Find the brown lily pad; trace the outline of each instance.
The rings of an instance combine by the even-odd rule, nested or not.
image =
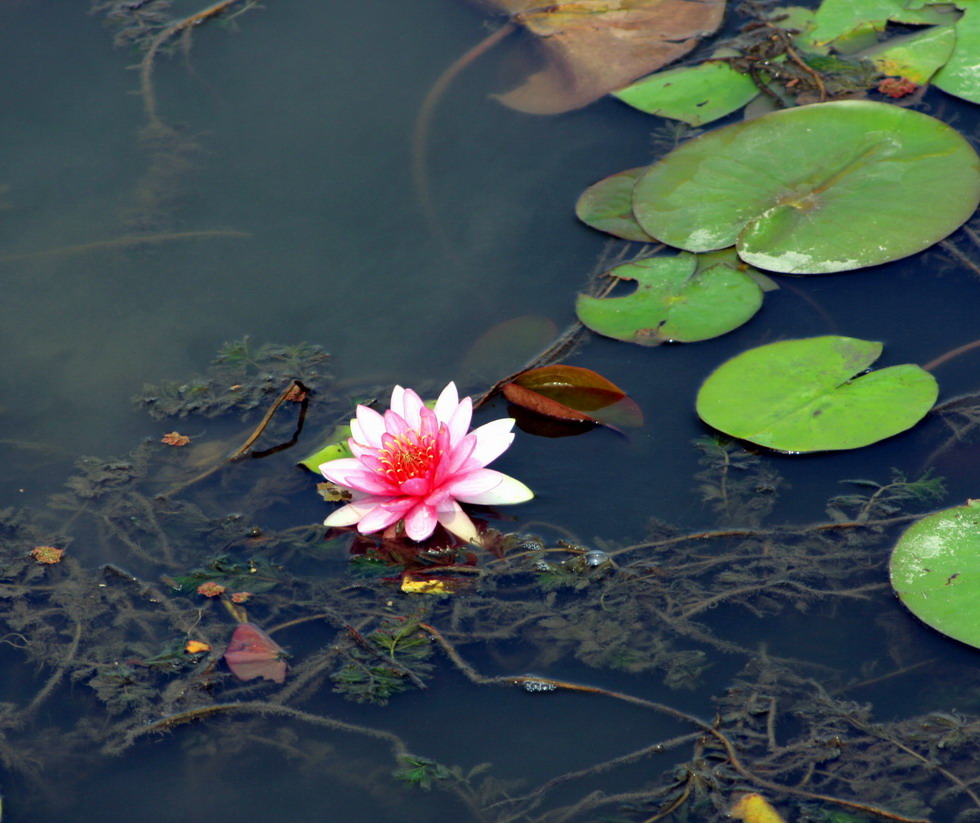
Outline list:
[[[725,0],[568,0],[556,3],[545,3],[538,0],[494,0],[491,4],[511,15],[512,21],[535,35],[546,60],[545,68],[531,75],[520,87],[496,97],[503,103],[516,110],[537,114],[556,114],[580,108],[679,58],[693,49],[700,38],[716,31],[724,14]]]

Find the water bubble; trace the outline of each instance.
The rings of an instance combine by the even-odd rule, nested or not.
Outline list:
[[[592,550],[583,555],[583,560],[586,566],[594,568],[602,566],[612,561],[609,554],[600,550]]]

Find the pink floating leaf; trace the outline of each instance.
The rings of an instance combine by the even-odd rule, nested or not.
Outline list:
[[[239,680],[246,681],[261,677],[280,684],[285,681],[286,669],[285,654],[282,648],[261,629],[252,623],[241,623],[236,627],[224,656],[224,658],[232,672]]]

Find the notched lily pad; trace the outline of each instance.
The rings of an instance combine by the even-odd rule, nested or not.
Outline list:
[[[633,187],[633,212],[642,229],[660,241],[690,251],[701,252],[735,245],[742,260],[765,270],[800,274],[838,272],[884,263],[921,251],[956,229],[972,215],[980,199],[980,158],[964,138],[941,121],[908,109],[867,101],[840,101],[784,110],[717,130],[687,142],[650,168]]]
[[[609,275],[638,282],[636,290],[628,296],[601,299],[579,294],[575,309],[582,323],[597,333],[618,339],[649,346],[671,341],[692,342],[716,337],[742,325],[756,313],[762,304],[762,290],[754,279],[728,262],[715,260],[706,268],[698,270],[698,255],[682,254],[675,257],[653,257],[615,267]]]
[[[893,588],[906,607],[922,621],[946,635],[976,647],[980,647],[980,500],[971,500],[965,505],[948,509],[925,517],[906,530],[894,548],[890,562],[890,574]]]
[[[912,363],[861,374],[881,355],[882,343],[838,336],[825,336],[778,342],[746,351],[721,365],[706,379],[697,396],[697,412],[705,423],[729,435],[780,451],[799,452],[849,449],[868,445],[899,433],[915,425],[934,405],[939,389],[932,375]]]

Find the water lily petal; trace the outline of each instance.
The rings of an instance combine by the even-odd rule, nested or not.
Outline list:
[[[455,501],[449,500],[445,509],[441,506],[437,516],[439,523],[450,532],[464,540],[480,543],[479,534],[474,524]]]
[[[511,431],[515,422],[513,418],[502,418],[485,424],[472,431],[469,435],[476,438],[477,444],[470,458],[475,461],[481,466],[485,466],[494,460],[510,446],[514,439],[514,435]]]
[[[402,416],[392,410],[386,410],[383,417],[387,436],[399,436],[414,430]],[[382,439],[382,443],[384,443],[385,437],[383,434]],[[392,448],[388,444],[385,448]]]
[[[464,474],[452,480],[443,487],[450,497],[466,502],[471,502],[472,497],[481,495],[493,489],[500,484],[503,476],[500,472],[488,469],[478,469]]]
[[[325,519],[324,526],[341,527],[355,525],[369,512],[380,504],[384,498],[373,497],[354,501],[336,510]]]
[[[412,509],[405,518],[405,527],[406,535],[413,540],[418,541],[424,540],[432,534],[438,521],[434,508],[423,503]]]
[[[341,527],[355,525],[361,518],[364,512],[354,508],[351,504],[347,504],[331,513],[324,521],[324,525],[330,527]]]
[[[407,495],[417,496],[425,496],[430,490],[430,484],[426,478],[412,478],[403,482],[399,488],[400,493]]]
[[[340,485],[347,485],[346,478],[353,471],[364,472],[364,466],[358,458],[338,458],[324,463],[319,466],[320,472],[329,480]]]
[[[418,431],[419,429],[421,420],[420,415],[421,409],[424,408],[424,404],[419,395],[410,389],[404,389],[402,399],[402,410],[398,412],[411,429]]]
[[[362,518],[357,525],[359,533],[368,534],[384,529],[402,519],[415,502],[414,498],[405,498],[391,502],[386,502],[375,507]]]
[[[382,435],[386,430],[384,419],[378,412],[364,405],[357,405],[355,420],[351,420],[351,428],[352,436],[358,443],[379,449]]]
[[[368,494],[381,495],[389,495],[397,491],[397,487],[390,482],[383,473],[371,471],[359,460],[355,458],[340,458],[320,465],[320,472],[330,481],[340,486]]]
[[[438,486],[450,479],[457,473],[470,458],[477,444],[475,438],[467,437],[454,448],[451,448],[443,457],[438,466],[433,481],[433,485]]]
[[[458,405],[448,420],[447,425],[450,435],[450,442],[455,445],[461,441],[466,435],[469,429],[472,417],[472,399],[467,395]]]
[[[404,418],[404,399],[405,389],[399,385],[394,385],[389,405],[389,408]]]
[[[525,502],[534,498],[534,493],[524,484],[512,477],[492,470],[485,470],[500,475],[500,482],[489,490],[471,495],[456,497],[463,502],[474,504],[488,505],[511,504]]]
[[[434,412],[438,420],[444,423],[448,423],[451,417],[456,410],[459,403],[457,389],[454,382],[450,382],[442,391],[437,400],[434,408]]]

